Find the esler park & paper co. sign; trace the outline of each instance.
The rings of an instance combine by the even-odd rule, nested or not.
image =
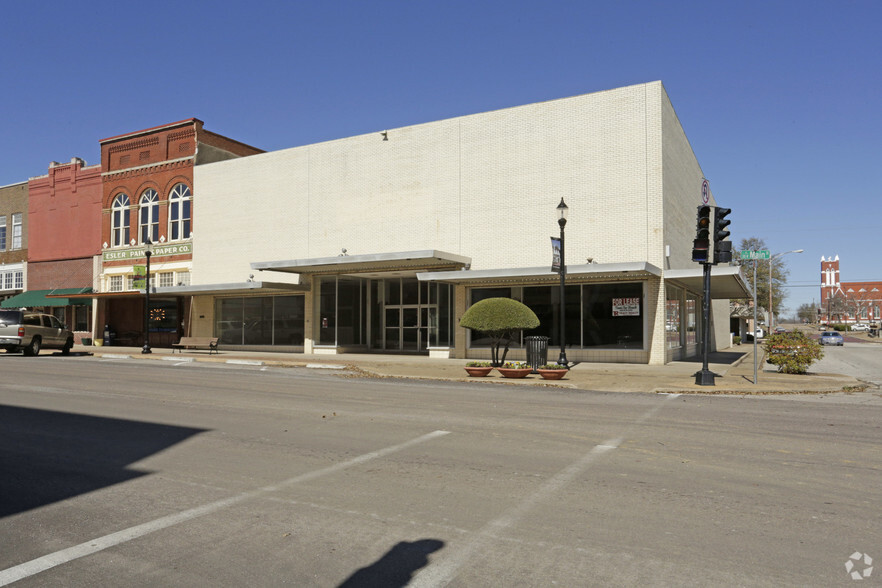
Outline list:
[[[102,255],[104,261],[121,261],[145,258],[145,247],[130,247],[132,248],[105,250]],[[180,243],[174,244],[154,246],[152,252],[152,257],[190,254],[192,250],[192,243]]]

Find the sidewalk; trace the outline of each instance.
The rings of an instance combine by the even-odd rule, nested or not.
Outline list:
[[[470,378],[463,369],[467,359],[433,359],[417,355],[349,354],[331,356],[294,353],[252,351],[223,351],[211,355],[206,351],[187,351],[172,354],[171,349],[154,348],[151,354],[143,355],[140,348],[75,346],[72,352],[107,358],[126,358],[159,361],[240,363],[281,367],[294,367],[346,371],[368,377],[408,378],[472,382],[493,385],[549,386],[594,391],[719,394],[783,394],[846,392],[863,389],[863,383],[850,376],[812,373],[805,375],[778,374],[768,363],[758,362],[758,383],[754,384],[753,346],[745,345],[710,354],[709,369],[717,375],[714,386],[696,386],[694,373],[702,369],[702,362],[693,360],[672,362],[664,366],[651,366],[642,364],[582,363],[574,366],[563,380],[548,382],[535,373],[523,379],[506,379],[494,371],[486,378]]]

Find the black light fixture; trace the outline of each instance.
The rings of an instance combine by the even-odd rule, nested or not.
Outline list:
[[[148,354],[152,353],[149,342],[149,325],[150,303],[150,261],[152,253],[152,242],[148,236],[145,242],[146,269],[145,288],[146,299],[145,299],[144,322],[144,342],[142,354]]]
[[[560,229],[560,271],[559,269],[560,280],[560,352],[558,364],[567,367],[568,365],[565,348],[566,344],[566,335],[565,328],[566,322],[565,311],[566,307],[565,300],[565,278],[566,274],[565,255],[565,226],[567,221],[568,207],[562,198],[560,203],[557,207],[558,218],[558,222]]]

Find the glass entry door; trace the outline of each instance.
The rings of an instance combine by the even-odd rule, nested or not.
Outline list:
[[[385,305],[384,310],[385,337],[384,348],[388,350],[415,351],[424,351],[428,349],[428,321],[429,309],[428,305]]]

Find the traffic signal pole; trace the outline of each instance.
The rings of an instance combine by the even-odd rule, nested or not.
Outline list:
[[[702,346],[702,359],[703,361],[702,370],[695,374],[697,385],[715,385],[715,373],[709,370],[709,348],[710,326],[710,300],[711,270],[712,264],[708,263],[703,263],[703,288],[704,292],[703,301]]]

